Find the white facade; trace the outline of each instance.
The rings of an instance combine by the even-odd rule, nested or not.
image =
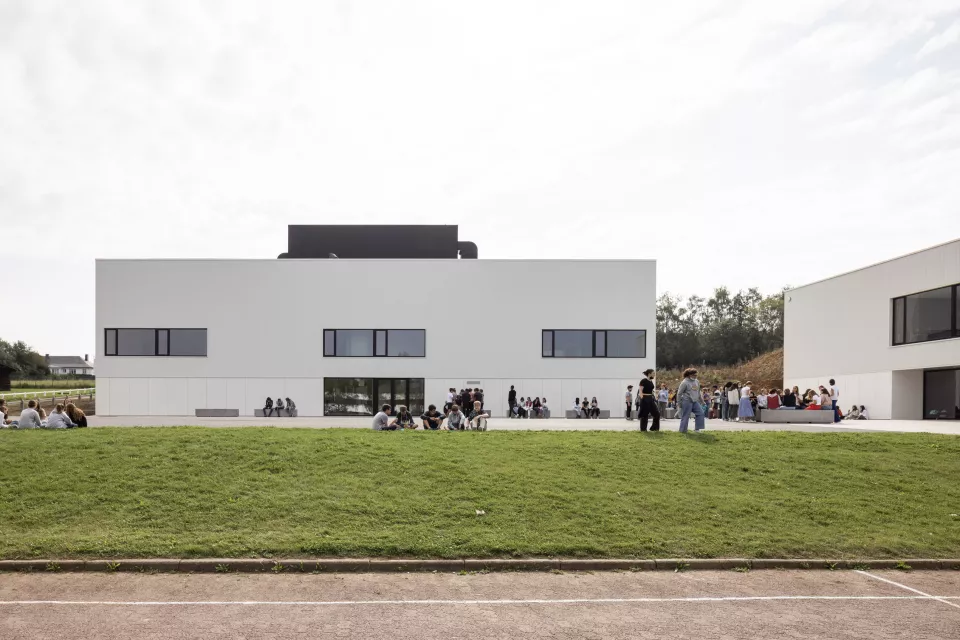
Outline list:
[[[960,284],[960,244],[958,240],[839,276],[788,291],[785,300],[784,372],[785,384],[814,389],[834,378],[840,389],[839,404],[845,412],[854,404],[867,406],[872,418],[897,419],[920,419],[924,414],[924,372],[933,369],[960,367],[960,341],[957,337],[894,346],[894,298]]]
[[[425,380],[425,403],[443,406],[448,388],[481,387],[485,392],[485,406],[494,416],[505,415],[509,386],[515,385],[518,396],[546,397],[555,417],[571,406],[575,397],[593,396],[615,416],[622,415],[625,385],[636,384],[645,369],[655,367],[655,261],[355,260],[100,260],[96,270],[96,298],[98,414],[106,415],[192,415],[197,408],[239,409],[241,415],[253,415],[267,396],[294,398],[301,416],[323,415],[325,378],[404,378]],[[541,355],[543,329],[646,330],[646,358],[548,358]],[[207,357],[110,356],[105,353],[105,329],[115,328],[207,328]],[[424,329],[426,341],[425,357],[324,357],[324,329]]]

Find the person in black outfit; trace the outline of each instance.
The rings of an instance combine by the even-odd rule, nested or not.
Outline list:
[[[513,409],[517,402],[517,394],[515,389],[512,384],[508,393],[508,416],[512,418],[513,416]]]
[[[481,404],[481,409],[483,408],[484,402],[483,392],[482,389],[477,388],[475,391],[474,395],[474,399],[475,401],[479,401]]]
[[[460,407],[472,407],[471,394],[471,389],[467,388],[461,393],[460,400]]]
[[[445,415],[437,410],[435,405],[431,404],[426,412],[421,415],[424,430],[430,429],[431,430],[439,430],[440,427],[445,417]]]
[[[265,417],[271,416],[273,412],[273,401],[271,397],[267,397],[265,401],[263,412]]]
[[[648,418],[651,413],[653,417],[653,422],[650,428],[651,431],[659,431],[660,413],[654,394],[655,390],[655,385],[651,377],[654,373],[654,369],[649,369],[644,372],[644,377],[640,382],[640,387],[641,399],[639,411],[640,423],[640,431],[647,431]]]

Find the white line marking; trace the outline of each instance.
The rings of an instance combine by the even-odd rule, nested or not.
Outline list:
[[[960,609],[960,604],[950,602],[947,598],[943,597],[934,596],[891,580],[860,570],[855,570],[856,573],[881,581],[900,588],[943,603],[943,604]]]
[[[688,597],[657,598],[653,597],[629,598],[570,599],[487,599],[465,600],[369,600],[347,601],[92,601],[34,600],[0,601],[0,606],[35,605],[143,606],[358,606],[381,605],[463,605],[598,604],[705,602],[709,603],[724,602],[814,601],[903,601],[936,599],[958,607],[946,599],[960,599],[960,596],[934,596],[922,594],[911,596],[842,596],[812,595]]]

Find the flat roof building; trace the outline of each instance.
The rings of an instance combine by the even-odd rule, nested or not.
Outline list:
[[[840,389],[839,404],[845,413],[853,404],[866,406],[872,418],[899,419],[960,419],[960,297],[960,239],[785,292],[784,372],[785,384],[814,389],[834,378]]]
[[[645,369],[655,367],[656,266],[653,260],[478,260],[476,244],[458,241],[456,227],[423,228],[431,243],[405,243],[411,227],[337,227],[332,241],[320,227],[310,227],[305,241],[292,226],[290,248],[279,260],[97,260],[96,303],[98,413],[105,415],[193,415],[196,409],[235,409],[247,417],[263,406],[266,396],[294,399],[301,416],[370,415],[382,404],[408,405],[416,415],[431,403],[443,407],[449,389],[483,388],[486,407],[494,417],[506,415],[508,390],[514,386],[518,397],[545,397],[554,417],[571,407],[575,398],[593,397],[614,416],[623,416],[625,385],[636,384]],[[368,258],[371,247],[381,259]]]

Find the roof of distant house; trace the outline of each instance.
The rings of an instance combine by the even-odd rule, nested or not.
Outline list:
[[[47,363],[49,367],[56,368],[92,368],[93,365],[85,361],[82,357],[76,356],[50,356]]]

